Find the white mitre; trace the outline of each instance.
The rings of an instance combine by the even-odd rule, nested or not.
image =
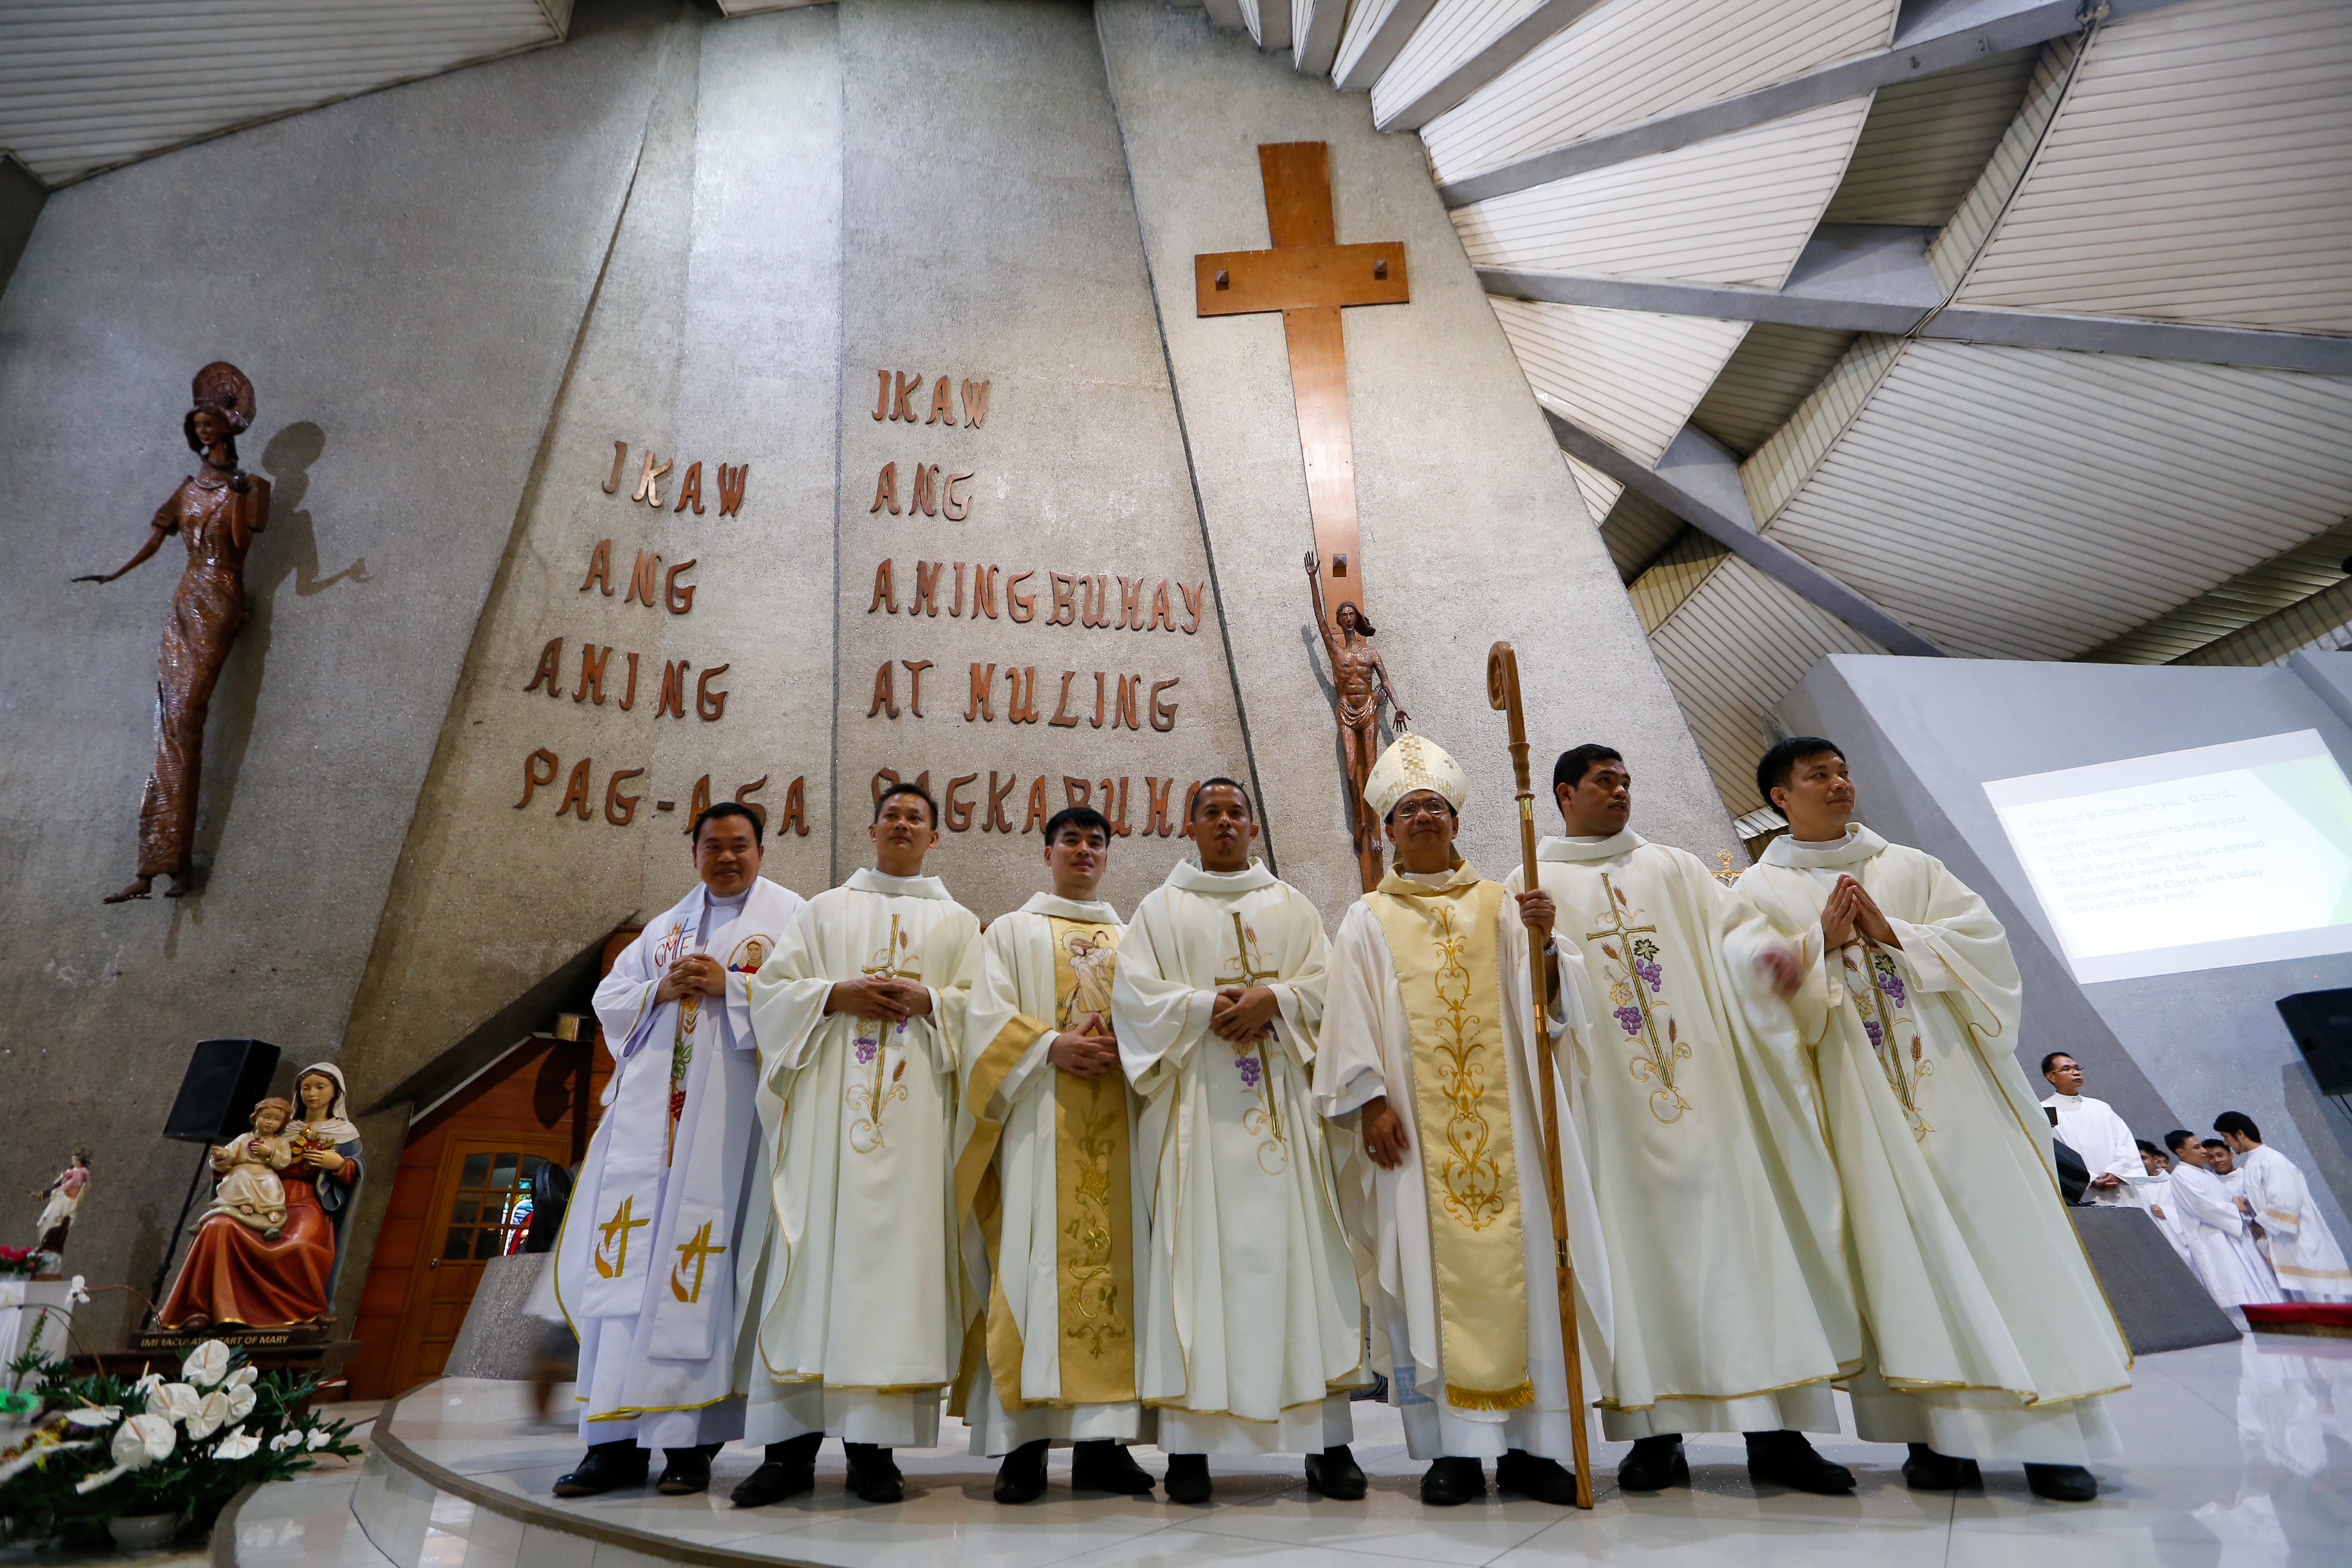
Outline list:
[[[1417,791],[1429,790],[1441,795],[1458,814],[1468,795],[1468,779],[1464,770],[1444,750],[1417,733],[1407,732],[1399,736],[1384,752],[1370,773],[1364,791],[1365,801],[1380,817],[1386,818],[1398,801]]]

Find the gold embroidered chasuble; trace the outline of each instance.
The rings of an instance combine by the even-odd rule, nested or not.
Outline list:
[[[1431,1250],[1437,1278],[1445,1402],[1465,1409],[1507,1409],[1533,1402],[1527,1342],[1527,1276],[1502,1007],[1497,927],[1505,890],[1464,866],[1444,888],[1424,887],[1392,872],[1364,900],[1382,927],[1412,1032],[1413,1084],[1411,1110],[1426,1193]]]
[[[1133,1094],[1117,1069],[1090,1079],[1057,1070],[1045,1057],[1054,1037],[1099,1014],[1108,1029],[1120,923],[1109,907],[1041,895],[989,928],[972,1009],[965,1083],[965,1131],[957,1163],[959,1211],[970,1235],[976,1228],[987,1275],[984,1312],[971,1326],[950,1413],[965,1415],[973,1376],[984,1356],[996,1396],[1009,1412],[1033,1405],[1076,1405],[1135,1401]],[[1027,1125],[1050,1136],[1051,1207],[1030,1186],[1006,1190],[1006,1126],[1042,1094],[1051,1110]],[[1033,1299],[1045,1245],[1052,1248],[1050,1300]],[[1048,1345],[1024,1345],[1024,1321],[1033,1334],[1047,1324]],[[1034,1150],[1025,1150],[1021,1163],[1034,1176]],[[1008,1249],[1008,1225],[1018,1238]]]
[[[2091,1396],[2128,1385],[2130,1355],[2056,1191],[2048,1124],[2016,1058],[2021,986],[2004,931],[1985,903],[1937,860],[1853,824],[1844,838],[1816,845],[1779,838],[1737,884],[1736,902],[1759,913],[1796,949],[1806,978],[1792,1002],[1799,1039],[1816,1060],[1829,1135],[1846,1197],[1846,1224],[1876,1364],[1851,1385],[1858,1430],[1867,1441],[1929,1441],[1938,1451],[1985,1461],[2077,1464],[2115,1452],[2112,1423]],[[1853,875],[1886,915],[1896,943],[1884,946],[1859,931],[1842,949],[1827,951],[1821,912],[1840,875]]]

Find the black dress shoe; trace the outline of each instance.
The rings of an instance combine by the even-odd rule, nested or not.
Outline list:
[[[1430,1506],[1456,1506],[1485,1496],[1487,1487],[1481,1464],[1475,1458],[1441,1457],[1431,1463],[1421,1482],[1422,1501]]]
[[[1793,1430],[1745,1434],[1751,1482],[1767,1481],[1817,1495],[1841,1495],[1852,1492],[1856,1483],[1850,1469],[1821,1458],[1803,1435]]]
[[[2029,1488],[2035,1495],[2054,1500],[2070,1501],[2087,1501],[2097,1496],[2097,1481],[2086,1468],[2077,1466],[2026,1464],[2024,1469]]]
[[[1562,1506],[1574,1506],[1578,1496],[1574,1474],[1556,1461],[1512,1448],[1496,1463],[1496,1479],[1498,1489],[1513,1491],[1533,1500]]]
[[[1336,1500],[1359,1500],[1366,1496],[1367,1483],[1363,1473],[1345,1444],[1328,1448],[1318,1455],[1308,1455],[1305,1460],[1305,1479],[1309,1490]]]
[[[869,1444],[844,1443],[847,1462],[847,1489],[861,1500],[872,1503],[894,1503],[904,1500],[905,1492],[903,1477],[888,1447]]]
[[[736,1508],[763,1507],[814,1489],[814,1460],[823,1437],[820,1432],[766,1445],[763,1463],[733,1489],[730,1499]]]
[[[1205,1454],[1174,1454],[1169,1456],[1168,1468],[1162,1485],[1169,1501],[1180,1503],[1202,1503],[1209,1500],[1213,1489]]]
[[[1076,1490],[1098,1491],[1129,1496],[1149,1495],[1157,1482],[1133,1458],[1127,1446],[1108,1439],[1081,1442],[1073,1447],[1070,1485]]]
[[[1680,1435],[1661,1435],[1637,1439],[1620,1465],[1618,1475],[1619,1490],[1656,1492],[1675,1484],[1689,1485],[1689,1470]]]
[[[551,1489],[557,1498],[575,1498],[597,1495],[619,1489],[644,1485],[648,1473],[650,1452],[637,1447],[632,1438],[589,1446],[583,1462],[573,1470],[558,1478]]]
[[[1032,1502],[1043,1495],[1047,1486],[1046,1463],[1050,1442],[1045,1438],[1021,1445],[1003,1459],[993,1488],[993,1500],[1000,1504],[1017,1504]]]
[[[707,1491],[710,1484],[712,1458],[723,1445],[712,1444],[688,1448],[664,1449],[666,1466],[656,1483],[656,1493],[667,1496],[689,1495]]]
[[[1926,1491],[1947,1491],[1982,1486],[1980,1472],[1976,1460],[1938,1454],[1924,1443],[1908,1444],[1908,1457],[1901,1469],[1908,1489]]]

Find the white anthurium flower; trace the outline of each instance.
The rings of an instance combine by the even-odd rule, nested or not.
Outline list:
[[[315,1451],[326,1447],[334,1441],[334,1433],[330,1429],[322,1426],[310,1430],[307,1436],[306,1447],[309,1451]]]
[[[92,1298],[85,1286],[85,1277],[80,1275],[72,1276],[66,1290],[67,1304],[87,1304]]]
[[[195,1414],[201,1404],[201,1397],[193,1386],[184,1383],[162,1384],[148,1392],[145,1407],[147,1414],[173,1421],[184,1422]]]
[[[192,1440],[202,1439],[219,1428],[227,1420],[229,1401],[226,1394],[216,1388],[203,1397],[195,1412],[187,1418],[185,1423],[188,1437]]]
[[[98,1446],[95,1439],[36,1445],[26,1451],[0,1463],[0,1483],[4,1483],[28,1468],[40,1464],[53,1455],[94,1447]]]
[[[270,1438],[268,1445],[273,1451],[282,1451],[301,1446],[304,1435],[299,1430],[289,1430],[278,1433]]]
[[[250,1386],[233,1383],[226,1387],[226,1418],[232,1422],[241,1422],[252,1412],[257,1402],[257,1392]]]
[[[257,1383],[257,1370],[249,1363],[236,1369],[228,1378],[225,1386],[232,1390],[248,1387]]]
[[[83,1406],[66,1412],[66,1420],[74,1426],[84,1428],[100,1427],[111,1425],[121,1418],[121,1406]]]
[[[150,1372],[139,1378],[132,1385],[133,1392],[143,1397],[152,1390],[162,1386],[166,1381],[161,1374]]]
[[[110,1447],[111,1457],[125,1468],[137,1469],[171,1456],[179,1436],[171,1418],[157,1414],[133,1415],[116,1430]]]
[[[77,1494],[86,1494],[108,1484],[126,1473],[128,1467],[118,1464],[108,1469],[85,1478],[76,1484]]]
[[[199,1388],[209,1388],[220,1383],[227,1374],[230,1354],[228,1346],[220,1340],[211,1340],[200,1343],[189,1352],[184,1361],[183,1373],[184,1380]]]
[[[257,1451],[262,1442],[258,1433],[247,1432],[241,1426],[233,1427],[223,1436],[214,1449],[214,1458],[224,1460],[236,1460],[249,1457]]]

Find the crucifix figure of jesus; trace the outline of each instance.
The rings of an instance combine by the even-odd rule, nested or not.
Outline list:
[[[1364,612],[1341,311],[1348,307],[1410,302],[1402,243],[1337,244],[1326,142],[1261,144],[1259,151],[1272,249],[1196,255],[1197,314],[1203,317],[1280,311],[1284,319],[1315,546],[1308,557],[1318,625],[1332,659],[1345,766],[1352,794],[1355,847],[1366,891],[1379,885],[1382,858],[1377,824],[1370,824],[1360,794],[1377,749],[1377,694],[1387,688],[1384,669],[1374,686],[1365,667],[1370,649],[1349,632]]]

